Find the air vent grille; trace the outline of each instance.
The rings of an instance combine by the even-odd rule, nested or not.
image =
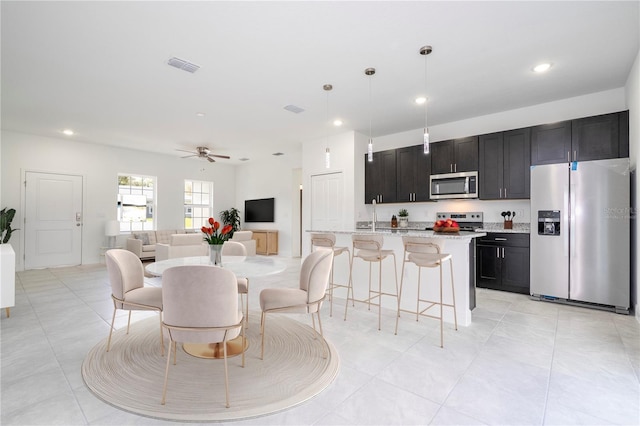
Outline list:
[[[299,107],[295,105],[288,105],[284,107],[285,110],[298,114],[305,111],[304,109]]]
[[[200,67],[197,65],[182,59],[175,57],[173,57],[168,60],[169,65],[174,67],[191,73],[195,73]]]

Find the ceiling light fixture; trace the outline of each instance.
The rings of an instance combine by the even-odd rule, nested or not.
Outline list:
[[[423,148],[424,154],[429,154],[430,150],[430,145],[428,125],[427,114],[427,99],[426,95],[427,91],[427,57],[432,51],[432,47],[427,45],[420,48],[419,53],[425,57],[424,74],[424,87],[425,93],[424,104],[424,108],[425,120],[423,138]]]
[[[334,120],[333,125],[334,123],[334,126],[338,127],[342,126],[343,122],[341,121],[343,120],[338,119]]]
[[[415,103],[419,105],[421,105],[425,103],[426,102],[426,98],[424,97],[419,97],[415,99]]]
[[[365,73],[369,78],[369,110],[370,108],[369,115],[369,138],[367,150],[367,157],[369,162],[373,162],[373,146],[371,126],[372,120],[372,103],[371,78],[375,73],[375,68],[365,68]]]
[[[205,115],[205,113],[203,112],[198,112],[197,111],[196,116],[200,117],[204,117]]]
[[[62,133],[68,136],[70,136],[74,135],[74,131],[70,129],[66,129],[62,131]]]
[[[330,169],[330,148],[328,147],[329,143],[329,132],[328,128],[329,116],[329,93],[333,88],[331,84],[324,84],[323,89],[326,93],[326,118],[325,127],[327,128],[326,135],[325,161],[325,168]]]
[[[533,68],[533,71],[537,73],[542,73],[547,71],[551,68],[552,64],[548,63],[541,63]]]

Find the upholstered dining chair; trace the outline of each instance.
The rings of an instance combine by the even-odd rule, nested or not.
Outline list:
[[[266,317],[268,313],[307,313],[311,314],[313,326],[315,331],[315,321],[313,314],[317,314],[320,335],[324,340],[320,315],[320,311],[329,281],[333,257],[333,249],[318,249],[310,254],[304,261],[301,267],[299,281],[299,288],[270,288],[262,290],[260,294],[260,303],[262,312],[261,317],[261,359],[264,359],[264,342]]]
[[[248,298],[249,280],[245,277],[237,277],[238,289],[238,293],[240,296],[242,309],[244,313],[245,326],[248,327]],[[222,251],[222,256],[226,255],[235,256],[247,256],[247,250],[244,244],[232,241],[227,241],[223,244]],[[244,300],[242,299],[244,294]]]
[[[106,351],[109,352],[116,312],[119,309],[129,311],[127,327],[127,335],[129,332],[131,316],[131,311],[138,310],[157,310],[160,318],[160,342],[162,355],[164,355],[164,349],[162,327],[162,317],[161,313],[163,308],[162,288],[144,286],[144,271],[141,259],[132,252],[122,249],[112,249],[105,253],[106,264],[112,291],[111,297],[114,305],[114,309]]]
[[[175,366],[177,360],[176,343],[222,343],[223,348],[226,406],[230,407],[229,398],[228,367],[227,360],[227,342],[242,334],[244,341],[243,314],[238,309],[237,277],[231,271],[210,265],[187,265],[168,268],[162,275],[162,294],[165,301],[164,305],[162,326],[169,338],[169,352],[167,359],[161,404],[165,405],[167,389],[169,366],[172,352]],[[242,366],[244,367],[245,355],[242,351]]]

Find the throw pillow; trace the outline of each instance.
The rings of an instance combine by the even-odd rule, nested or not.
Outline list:
[[[134,234],[134,238],[140,240],[142,240],[143,245],[149,245],[149,235],[145,233],[141,233],[139,234]]]

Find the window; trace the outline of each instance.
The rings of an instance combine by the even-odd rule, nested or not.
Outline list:
[[[117,217],[120,222],[120,228],[121,232],[129,232],[141,230],[153,230],[155,226],[154,212],[155,208],[155,194],[156,178],[148,176],[139,176],[124,174],[118,174],[118,190]]]
[[[206,224],[209,217],[213,217],[213,183],[209,182],[190,180],[185,180],[184,189],[184,225],[185,229],[199,229]]]

